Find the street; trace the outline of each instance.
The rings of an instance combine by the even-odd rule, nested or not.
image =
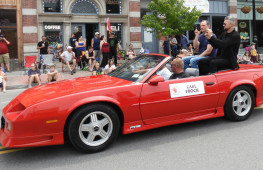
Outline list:
[[[85,154],[77,152],[70,144],[55,146],[32,148],[13,149],[7,150],[0,146],[0,169],[8,169],[12,170],[17,169],[89,169],[156,169],[208,169],[212,170],[217,169],[254,169],[262,169],[263,165],[262,159],[263,155],[263,117],[262,108],[257,108],[248,120],[241,122],[231,122],[223,118],[219,118],[165,127],[138,133],[127,135],[120,135],[116,142],[110,147],[102,152],[94,154]],[[10,90],[5,93],[0,92],[0,103],[1,115],[3,107],[17,95],[25,89],[18,89],[16,90]]]

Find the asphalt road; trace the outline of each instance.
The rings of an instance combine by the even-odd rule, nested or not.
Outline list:
[[[0,146],[0,169],[8,169],[12,170],[17,169],[61,169],[65,170],[80,169],[111,169],[115,170],[142,169],[181,169],[185,170],[190,169],[200,169],[217,170],[227,169],[239,170],[246,169],[250,170],[263,169],[263,114],[262,109],[257,109],[248,120],[241,122],[231,122],[222,118],[213,119],[161,128],[133,134],[121,136],[117,139],[116,143],[106,150],[100,153],[92,154],[83,154],[78,152],[69,144],[59,146],[55,146],[34,148],[29,148],[22,150],[7,150]],[[6,94],[0,93],[0,110],[14,97],[23,90],[9,90]]]

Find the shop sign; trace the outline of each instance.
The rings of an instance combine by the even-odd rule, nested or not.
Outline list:
[[[209,1],[207,0],[185,0],[184,3],[184,4],[186,7],[190,7],[192,10],[195,6],[197,10],[201,10],[202,13],[209,13]]]
[[[141,27],[130,27],[130,32],[141,32]]]
[[[240,28],[246,28],[247,26],[246,22],[240,22],[239,25]]]
[[[119,5],[119,0],[107,0],[106,3],[108,5]]]
[[[44,28],[46,30],[61,30],[61,26],[59,25],[45,25]]]

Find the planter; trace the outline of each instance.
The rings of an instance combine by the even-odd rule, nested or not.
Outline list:
[[[241,11],[246,14],[250,12],[251,11],[251,7],[249,6],[245,6],[241,8]]]
[[[258,13],[263,13],[263,6],[261,6],[256,9]]]

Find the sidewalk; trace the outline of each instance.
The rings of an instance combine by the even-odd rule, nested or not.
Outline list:
[[[25,70],[21,71],[12,71],[8,73],[6,73],[7,81],[7,90],[14,89],[28,88],[28,77],[25,73]],[[78,77],[82,77],[91,76],[92,73],[88,71],[84,71],[77,68],[77,72],[75,74],[71,75],[69,70],[67,68],[66,70],[63,74],[62,70],[62,66],[61,62],[57,61],[55,61],[56,65],[56,68],[59,73],[57,82],[58,81],[66,79],[70,79]],[[44,84],[48,83],[47,80],[47,74],[43,74],[43,69],[41,69],[41,74],[40,79],[41,77],[41,83]],[[32,84],[33,86],[38,84]]]

